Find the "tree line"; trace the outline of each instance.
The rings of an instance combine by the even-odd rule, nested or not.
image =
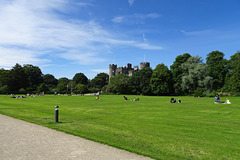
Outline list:
[[[0,94],[13,93],[34,93],[38,92],[53,93],[79,93],[96,92],[101,91],[105,93],[116,94],[152,95],[183,95],[206,96],[213,96],[218,92],[227,95],[240,95],[240,51],[231,56],[232,57],[228,60],[224,58],[224,53],[217,51],[213,51],[207,55],[206,62],[204,64],[202,57],[196,56],[192,56],[188,53],[184,53],[183,55],[178,55],[173,63],[170,67],[170,69],[162,63],[157,65],[155,69],[148,67],[142,69],[136,72],[135,71],[131,77],[124,74],[120,74],[113,77],[109,80],[108,74],[104,73],[98,73],[91,81],[82,73],[76,73],[72,80],[65,77],[57,79],[52,74],[47,74],[43,75],[40,68],[29,64],[21,66],[22,65],[17,64],[10,70],[0,69]]]
[[[0,94],[15,94],[20,93],[24,94],[29,93],[43,93],[41,92],[48,93],[77,93],[98,92],[104,86],[108,84],[108,74],[104,73],[98,74],[94,79],[90,80],[82,73],[76,73],[72,80],[64,77],[57,79],[51,74],[43,74],[39,67],[28,64],[22,66],[17,63],[11,70],[0,69]]]

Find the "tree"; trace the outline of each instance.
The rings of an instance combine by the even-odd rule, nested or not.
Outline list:
[[[237,53],[232,56],[231,57],[229,66],[230,70],[229,86],[230,86],[231,91],[236,94],[236,93],[239,94],[240,92],[240,51],[237,52]]]
[[[14,93],[18,93],[20,88],[26,88],[27,86],[27,76],[24,71],[22,67],[22,66],[17,63],[10,71],[8,75],[7,76],[7,82],[6,82],[8,86],[10,91]]]
[[[69,89],[68,82],[69,84],[69,79],[65,77],[61,77],[63,78],[59,78],[58,81],[57,90],[60,92],[65,93],[63,92],[68,92],[70,88]]]
[[[64,83],[66,86],[68,84],[70,80],[68,78],[64,77],[58,79],[58,83]]]
[[[88,92],[88,89],[86,85],[82,84],[78,84],[75,88],[77,92],[84,93]]]
[[[130,78],[129,82],[131,87],[131,90],[132,94],[137,94],[137,95],[141,94],[146,95],[150,95],[152,94],[150,85],[150,81],[152,76],[152,72],[153,72],[151,68],[150,67],[146,67],[138,71],[133,73],[133,74]]]
[[[51,85],[56,86],[58,84],[58,80],[52,75],[50,74],[47,74],[43,75],[43,82],[47,85]]]
[[[165,66],[162,62],[162,64],[158,64],[154,70],[153,71],[150,83],[152,91],[155,95],[168,95],[172,93],[173,93],[173,76],[171,72],[168,68],[169,67]]]
[[[35,90],[37,89],[37,85],[38,87],[43,81],[43,75],[41,69],[39,67],[31,65],[32,64],[27,64],[23,66],[23,69],[27,77],[27,87],[31,88],[31,90]]]
[[[73,92],[75,92],[75,87],[77,86],[76,82],[71,80],[70,82],[69,80],[68,87],[68,91]]]
[[[189,53],[185,53],[185,54],[177,56],[175,59],[175,60],[171,66],[170,67],[171,71],[173,75],[173,79],[175,84],[174,85],[175,93],[178,94],[183,94],[182,91],[181,85],[182,81],[182,77],[183,73],[181,65],[187,61],[191,56]]]
[[[181,66],[184,63],[192,56],[188,53],[185,53],[185,54],[177,56],[175,59],[175,60],[171,66],[170,65],[171,72],[172,70],[173,77],[176,82],[181,82],[181,78],[183,73]]]
[[[5,86],[0,86],[0,94],[5,94],[9,92],[9,89],[7,85],[3,85]]]
[[[100,74],[96,74],[98,75],[94,77],[90,82],[90,87],[92,88],[96,88],[97,90],[101,90],[102,88],[108,84],[109,79],[109,75],[105,73],[98,73]]]
[[[76,73],[74,77],[73,76],[73,81],[75,81],[77,83],[83,84],[87,85],[88,83],[88,78],[82,73]]]
[[[182,68],[183,72],[182,81],[181,87],[187,92],[190,94],[195,93],[193,92],[199,88],[202,88],[205,92],[209,90],[212,86],[213,78],[207,75],[207,66],[199,56],[192,56],[194,57],[190,57],[186,62],[182,64]]]
[[[208,66],[207,71],[208,75],[212,77],[213,79],[213,90],[217,90],[223,87],[224,86],[225,78],[225,77],[227,73],[227,61],[228,60],[224,59],[224,54],[222,52],[216,51],[212,51],[212,52],[208,54],[206,59],[206,63]]]
[[[130,88],[129,80],[129,76],[128,76],[124,74],[119,74],[111,78],[110,83],[108,86],[107,91],[112,93],[116,93],[127,94],[131,93]]]
[[[44,83],[40,84],[40,86],[38,87],[38,91],[41,92],[48,92],[49,90],[48,86]]]
[[[7,85],[7,78],[10,71],[9,70],[1,69],[0,70],[0,87]]]

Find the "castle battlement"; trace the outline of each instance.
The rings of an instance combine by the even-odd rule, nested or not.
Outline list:
[[[113,64],[109,64],[109,80],[112,76],[113,77],[116,75],[121,74],[125,74],[129,76],[132,76],[134,72],[135,72],[139,71],[139,67],[138,66],[134,66],[132,69],[132,64],[130,63],[128,63],[127,66],[117,67],[117,65]],[[142,69],[146,67],[150,67],[150,63],[148,62],[144,62],[140,63],[140,69]]]

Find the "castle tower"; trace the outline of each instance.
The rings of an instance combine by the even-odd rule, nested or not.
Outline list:
[[[127,66],[128,69],[132,69],[132,64],[130,63],[128,63]]]
[[[109,64],[109,81],[110,79],[110,78],[115,76],[116,74],[117,65],[111,64]]]
[[[141,63],[140,64],[140,69],[147,67],[150,67],[150,63],[148,62],[143,62]]]

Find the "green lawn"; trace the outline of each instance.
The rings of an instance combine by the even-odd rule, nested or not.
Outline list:
[[[206,98],[180,97],[182,104],[170,104],[170,97],[130,96],[126,96],[130,99],[139,97],[141,101],[124,101],[123,96],[109,95],[100,96],[101,100],[95,100],[95,96],[52,96],[54,95],[45,96],[29,97],[21,99],[15,99],[2,95],[0,98],[0,114],[6,115],[34,123],[99,142],[103,143],[157,159],[231,159],[240,159],[240,97],[230,97],[231,104],[214,104],[214,98]],[[57,104],[59,107],[59,119],[60,123],[54,123],[54,111]],[[222,101],[226,98],[222,96]]]

